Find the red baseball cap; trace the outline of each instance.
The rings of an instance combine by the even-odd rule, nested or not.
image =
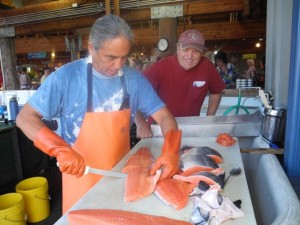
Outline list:
[[[178,40],[178,43],[180,43],[182,48],[187,48],[192,47],[190,48],[195,48],[202,52],[203,51],[206,49],[205,46],[205,41],[202,33],[196,30],[187,30],[181,34]]]

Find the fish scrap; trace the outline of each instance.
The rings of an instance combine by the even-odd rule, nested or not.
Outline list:
[[[221,154],[218,151],[208,147],[202,147],[186,146],[181,148],[180,164],[183,171],[195,170],[202,171],[210,171],[219,168],[218,164],[223,162],[223,158]]]
[[[244,216],[244,213],[237,207],[232,203],[228,197],[222,197],[219,193],[220,186],[217,183],[208,189],[204,194],[196,196],[191,197],[194,203],[194,209],[190,218],[190,221],[194,224],[208,225],[209,224],[219,225],[227,220],[242,217]]]
[[[180,162],[181,170],[185,171],[189,170],[193,170],[196,168],[198,168],[202,170],[203,171],[209,171],[215,169],[219,167],[217,163],[210,158],[205,155],[201,154],[202,153],[196,154],[190,154],[186,153],[188,154],[183,154],[180,158]]]
[[[216,141],[219,144],[223,146],[231,146],[235,144],[236,142],[236,140],[231,136],[227,133],[222,133],[218,135]]]
[[[174,176],[174,179],[176,179],[191,183],[198,185],[200,181],[202,181],[210,185],[217,183],[222,187],[224,186],[224,182],[225,174],[224,170],[217,165],[224,162],[223,157],[218,151],[206,146],[204,147],[186,146],[181,148],[181,152],[180,163],[183,173]],[[193,193],[198,192],[197,190],[194,190]]]
[[[190,183],[194,184],[197,186],[202,181],[209,185],[213,185],[217,183],[223,188],[224,186],[224,177],[222,176],[218,176],[210,172],[206,171],[202,171],[193,174],[189,176],[176,175],[175,174],[173,178],[177,180],[179,180]]]
[[[203,155],[210,157],[214,162],[218,164],[223,163],[223,158],[221,154],[216,150],[206,146],[202,147],[186,146],[185,146],[181,148],[181,155],[191,154],[196,155],[200,154]]]

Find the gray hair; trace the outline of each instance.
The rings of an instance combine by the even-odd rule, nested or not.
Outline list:
[[[102,47],[102,43],[106,41],[107,40],[116,38],[122,36],[126,37],[128,40],[132,42],[134,37],[133,38],[133,33],[131,29],[127,23],[121,18],[117,16],[110,14],[108,14],[96,20],[91,29],[91,31],[89,37],[89,42],[93,44],[95,50],[97,51]]]

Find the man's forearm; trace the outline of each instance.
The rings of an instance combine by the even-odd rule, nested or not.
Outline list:
[[[154,114],[152,116],[156,122],[160,125],[162,131],[163,137],[169,131],[173,129],[173,130],[177,131],[178,130],[178,126],[176,121],[175,119],[170,112],[165,106],[164,108],[163,108]]]
[[[41,119],[43,117],[37,112],[27,103],[22,109],[19,113],[16,119],[16,124],[22,131],[30,140],[34,140],[35,137],[37,133],[41,128],[45,126]]]
[[[137,125],[141,123],[146,122],[146,120],[141,112],[138,111],[135,116],[135,122]]]
[[[220,103],[222,97],[222,93],[218,94],[210,94],[209,98],[207,114],[206,114],[207,116],[214,115],[215,115]]]
[[[136,130],[136,134],[137,138],[148,138],[152,137],[152,131],[150,126],[146,120],[141,112],[137,112],[136,117],[135,115]]]

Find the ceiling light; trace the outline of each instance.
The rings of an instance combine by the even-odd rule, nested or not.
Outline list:
[[[258,49],[261,45],[258,41],[255,46],[256,46]]]

